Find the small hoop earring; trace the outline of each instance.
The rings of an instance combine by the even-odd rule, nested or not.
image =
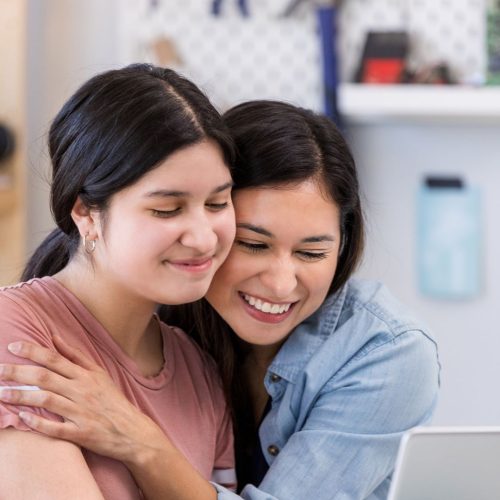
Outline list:
[[[87,235],[84,235],[83,240],[83,245],[86,253],[88,254],[92,254],[94,251],[96,247],[96,240],[87,240]]]

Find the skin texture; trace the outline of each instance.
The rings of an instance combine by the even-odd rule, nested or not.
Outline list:
[[[90,239],[98,239],[93,258],[97,273],[110,286],[119,287],[122,295],[127,294],[134,302],[163,303],[185,303],[205,294],[216,270],[226,257],[234,237],[234,214],[231,204],[230,192],[232,183],[229,171],[223,162],[220,148],[212,142],[204,142],[175,152],[156,168],[142,176],[137,182],[113,196],[110,208],[104,220],[96,213],[92,213],[96,224],[88,229]]]
[[[275,353],[294,327],[315,311],[324,301],[335,272],[341,238],[337,205],[323,195],[316,182],[310,181],[291,186],[241,190],[234,195],[237,225],[236,239],[228,259],[216,274],[207,298],[242,339],[253,346],[252,357],[261,369],[253,371],[252,396],[256,415],[261,409],[263,387],[261,377]],[[41,347],[27,344],[18,344],[16,355],[30,359],[46,367],[29,368],[25,366],[4,365],[1,378],[29,385],[38,385],[43,391],[2,391],[0,399],[18,404],[40,406],[66,417],[64,423],[50,422],[34,415],[22,417],[29,426],[47,435],[67,440],[122,461],[129,467],[148,498],[213,498],[213,490],[204,489],[195,472],[155,429],[155,425],[134,409],[129,408],[122,395],[101,371],[56,335],[53,339],[58,349],[66,358]],[[282,307],[291,304],[287,312],[276,315],[256,310],[242,298],[242,294]],[[188,488],[197,484],[197,496],[184,496]],[[177,470],[176,474],[164,474],[164,470]],[[177,483],[177,496],[171,494]]]
[[[61,272],[54,276],[82,302],[146,376],[157,373],[162,366],[161,334],[153,315],[158,303],[176,303],[196,300],[205,294],[216,270],[227,256],[234,238],[234,214],[230,199],[232,182],[219,147],[211,142],[205,141],[178,151],[131,186],[114,195],[105,214],[87,209],[80,200],[76,202],[71,215],[83,239],[96,242],[95,251],[88,256],[81,247],[79,252]],[[163,498],[195,498],[215,498],[214,488],[196,473],[152,422],[129,403],[101,369],[79,358],[83,366],[76,375],[66,371],[67,365],[59,372],[58,381],[72,387],[69,391],[51,383],[53,377],[38,367],[29,367],[25,377],[39,379],[40,387],[54,390],[59,396],[37,391],[38,404],[56,405],[59,414],[80,431],[79,436],[85,435],[87,447],[102,453],[120,443],[117,455],[127,464],[124,448],[135,449],[131,441],[138,442],[136,462],[146,464],[148,457],[156,456],[142,441],[162,450],[159,464],[176,472],[179,480]],[[54,440],[32,433],[9,429],[0,431],[1,450],[0,461],[0,498],[77,498],[65,487],[67,478],[82,477],[78,481],[85,498],[90,500],[101,496],[78,447],[68,441],[54,447]],[[19,469],[33,471],[33,480],[23,486],[22,495],[13,493],[19,484],[6,478],[19,477]],[[126,436],[135,425],[142,430],[133,439]],[[60,439],[68,439],[60,429],[47,435]],[[17,451],[21,445],[34,452],[20,456]],[[104,400],[110,403],[108,416],[103,416]],[[183,468],[189,468],[188,483],[183,480]],[[5,367],[4,379],[15,380]],[[54,361],[54,354],[48,354],[47,367]],[[52,496],[38,496],[40,491],[50,491]],[[107,439],[97,431],[106,427]],[[54,469],[53,463],[65,463],[64,467]],[[142,244],[136,244],[139,233]],[[29,426],[32,421],[27,417],[25,421]],[[86,384],[90,391],[81,388]]]
[[[48,500],[62,500],[70,498],[77,500],[105,500],[87,466],[80,450],[76,445],[30,432],[22,432],[9,428],[0,432],[0,461],[2,465],[0,490],[2,499],[17,500],[25,499]],[[26,473],[22,481],[14,481],[12,475],[8,476],[7,471],[16,469],[29,472],[29,480]],[[58,464],[56,473],[54,470],[54,464]],[[56,482],[53,477],[58,477]]]
[[[233,248],[228,258],[216,274],[206,298],[237,334],[241,338],[253,346],[261,346],[260,352],[270,350],[272,356],[294,328],[319,307],[325,299],[336,269],[340,238],[339,215],[336,205],[322,194],[313,180],[296,185],[271,188],[244,189],[234,193],[234,203],[236,212],[237,232]],[[279,314],[259,311],[245,300],[245,296],[280,307],[291,306],[286,312]]]

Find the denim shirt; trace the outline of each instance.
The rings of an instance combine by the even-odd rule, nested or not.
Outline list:
[[[266,375],[265,386],[272,400],[272,406],[259,430],[263,453],[270,467],[260,486],[246,485],[239,496],[217,485],[218,500],[309,500],[385,500],[401,436],[408,429],[428,422],[435,408],[439,382],[439,364],[436,345],[428,331],[379,283],[352,279],[337,293],[329,297],[317,312],[308,318],[293,331],[272,362]]]

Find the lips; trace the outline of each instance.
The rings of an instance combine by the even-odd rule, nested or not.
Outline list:
[[[238,293],[243,302],[245,308],[249,314],[257,320],[269,323],[277,323],[286,319],[291,313],[297,302],[283,302],[279,303],[266,301],[266,300],[241,292]]]
[[[166,262],[175,268],[183,271],[195,273],[199,272],[203,272],[208,270],[212,267],[213,259],[212,257],[204,257],[202,258],[191,259],[175,260],[177,261],[170,260]]]

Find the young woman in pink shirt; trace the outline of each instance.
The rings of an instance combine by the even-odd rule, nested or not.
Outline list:
[[[193,469],[188,485],[179,482],[180,489],[202,494],[213,489],[208,479],[234,484],[231,420],[213,362],[180,330],[163,324],[155,313],[159,304],[180,304],[197,300],[205,294],[217,268],[224,262],[234,238],[235,224],[231,198],[232,181],[230,169],[234,156],[233,142],[217,111],[195,85],[170,70],[146,65],[136,65],[109,71],[88,80],[64,105],[49,128],[49,149],[53,168],[51,207],[57,227],[34,253],[29,281],[0,289],[0,363],[13,363],[15,350],[7,345],[24,340],[55,351],[58,343],[53,334],[64,331],[66,342],[82,351],[95,370],[98,389],[92,394],[97,398],[112,384],[123,396],[120,410],[102,408],[102,419],[121,428],[121,415],[134,415],[146,441],[167,436],[177,465],[168,472],[177,475],[176,467]],[[10,405],[5,398],[0,405],[0,499],[142,499],[144,485],[132,475],[134,467],[124,454],[122,460],[103,456],[98,448],[85,450],[63,439],[53,439],[31,430],[28,407]],[[63,420],[49,411],[39,409],[35,412],[54,424]],[[126,444],[129,456],[138,457],[131,441]],[[15,388],[15,382],[1,382]]]

